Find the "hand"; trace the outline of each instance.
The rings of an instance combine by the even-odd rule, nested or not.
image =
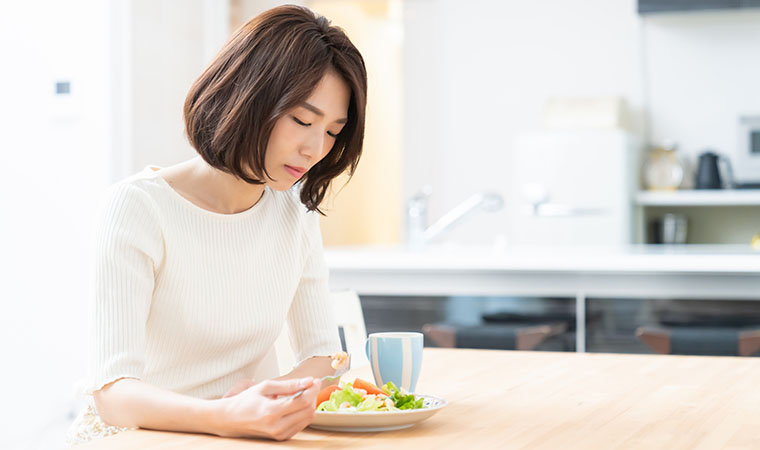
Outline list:
[[[232,396],[221,399],[221,429],[217,434],[227,437],[264,437],[277,440],[287,440],[310,424],[314,418],[316,398],[321,386],[320,380],[308,377],[306,378],[283,381],[267,380],[252,386]],[[290,395],[303,390],[303,394],[295,398],[278,398]]]

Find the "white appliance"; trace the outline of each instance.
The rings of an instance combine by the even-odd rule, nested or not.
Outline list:
[[[633,195],[638,186],[640,143],[635,136],[617,129],[544,132],[520,135],[514,140],[511,188],[511,242],[517,245],[622,245],[633,243]]]
[[[745,187],[760,188],[760,115],[754,116],[742,116],[739,120],[738,151],[736,157],[736,164],[733,164],[733,171],[737,181]]]

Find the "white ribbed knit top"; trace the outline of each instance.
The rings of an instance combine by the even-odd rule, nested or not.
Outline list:
[[[314,355],[330,355],[340,350],[339,335],[328,297],[327,268],[324,261],[317,213],[308,212],[299,200],[297,191],[278,192],[267,188],[258,203],[248,210],[235,214],[219,214],[200,208],[180,195],[151,167],[117,184],[108,190],[103,206],[96,244],[92,368],[87,391],[92,392],[121,377],[134,377],[156,386],[192,396],[209,399],[221,397],[240,378],[252,378],[287,321],[292,345],[298,361]]]

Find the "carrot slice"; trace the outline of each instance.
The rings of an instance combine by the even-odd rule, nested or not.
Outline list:
[[[373,394],[377,395],[381,394],[385,394],[384,392],[372,383],[358,378],[356,378],[352,386],[357,389],[361,389],[365,390],[369,394]]]
[[[329,400],[331,393],[341,388],[337,385],[333,385],[327,387],[323,389],[319,392],[317,397],[316,406],[318,406],[323,402]]]

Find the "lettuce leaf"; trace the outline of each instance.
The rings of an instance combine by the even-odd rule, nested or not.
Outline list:
[[[338,411],[342,403],[347,402],[353,406],[359,405],[362,401],[362,396],[354,390],[350,383],[347,383],[342,389],[334,391],[330,396],[329,400],[322,402],[317,409],[319,411]]]
[[[393,401],[395,407],[401,410],[414,409],[418,409],[423,408],[423,398],[416,399],[413,394],[404,394],[394,383],[389,381],[381,389],[388,394]]]

